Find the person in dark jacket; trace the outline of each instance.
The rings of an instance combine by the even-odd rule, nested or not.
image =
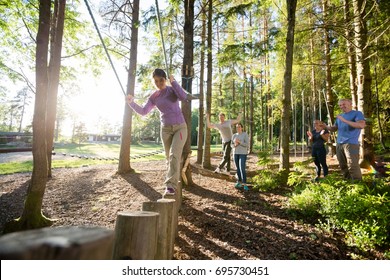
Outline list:
[[[311,131],[307,131],[307,133],[309,140],[312,144],[312,155],[316,168],[316,176],[315,181],[319,180],[321,173],[322,169],[324,177],[328,175],[328,168],[326,160],[326,156],[327,152],[326,151],[325,144],[329,138],[329,131],[323,128],[323,123],[319,120],[314,120],[314,129]]]

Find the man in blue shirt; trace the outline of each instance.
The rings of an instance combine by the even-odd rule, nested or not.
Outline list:
[[[343,113],[337,116],[337,118],[333,126],[325,126],[323,127],[330,131],[338,131],[336,150],[336,155],[339,162],[340,168],[345,178],[356,180],[362,180],[362,175],[359,164],[359,138],[361,131],[366,125],[365,119],[361,111],[352,110],[352,101],[349,99],[340,99],[338,104]]]

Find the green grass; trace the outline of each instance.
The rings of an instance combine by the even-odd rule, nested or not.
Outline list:
[[[13,174],[13,173],[30,172],[32,171],[33,163],[32,161],[25,161],[23,162],[14,162],[4,163],[0,164],[0,175]]]
[[[117,164],[120,151],[120,144],[115,143],[111,144],[101,143],[84,143],[80,144],[72,144],[56,145],[54,150],[58,156],[53,160],[52,167],[55,168],[71,168],[103,164]],[[33,163],[30,159],[29,161],[4,163],[0,164],[0,175],[27,172],[32,172],[33,167]],[[142,155],[156,151],[163,150],[162,145],[158,144],[151,144],[137,144],[131,146],[131,157]],[[162,160],[166,157],[162,151],[161,153],[141,158],[131,159],[131,162]],[[77,155],[104,158],[113,158],[109,160],[89,159],[75,157],[71,159],[56,159],[63,154],[70,155]],[[211,145],[211,152],[220,151],[221,149],[221,145]],[[193,151],[192,156],[196,156],[197,152],[196,147],[192,147]]]

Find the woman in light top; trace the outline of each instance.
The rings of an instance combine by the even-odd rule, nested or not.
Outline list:
[[[232,137],[232,144],[234,160],[237,170],[237,174],[238,180],[235,186],[238,189],[244,188],[245,191],[248,191],[249,189],[247,185],[246,168],[246,163],[248,151],[249,143],[249,137],[247,133],[243,131],[243,125],[239,122],[236,126],[237,132]]]
[[[151,95],[143,106],[141,106],[135,103],[133,95],[127,95],[127,104],[136,112],[141,115],[146,115],[153,109],[156,107],[160,112],[161,128],[161,137],[163,144],[167,161],[167,171],[166,178],[164,182],[165,191],[165,195],[174,195],[178,184],[180,173],[180,165],[183,148],[187,138],[187,126],[178,101],[184,101],[187,99],[187,95],[183,88],[178,84],[172,75],[170,75],[170,80],[171,86],[167,86],[167,76],[164,70],[160,69],[155,69],[153,73],[153,77],[157,90]]]

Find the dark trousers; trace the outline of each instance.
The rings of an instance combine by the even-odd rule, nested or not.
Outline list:
[[[322,148],[313,148],[312,153],[312,157],[314,158],[314,162],[316,167],[316,173],[318,177],[320,177],[321,171],[321,166],[325,177],[326,176],[328,175],[328,167],[326,161],[326,151],[325,147],[320,147]]]
[[[232,148],[231,147],[231,141],[229,141],[223,143],[223,158],[218,167],[221,169],[222,168],[226,165],[227,172],[228,171],[230,171],[231,167],[231,152]]]

